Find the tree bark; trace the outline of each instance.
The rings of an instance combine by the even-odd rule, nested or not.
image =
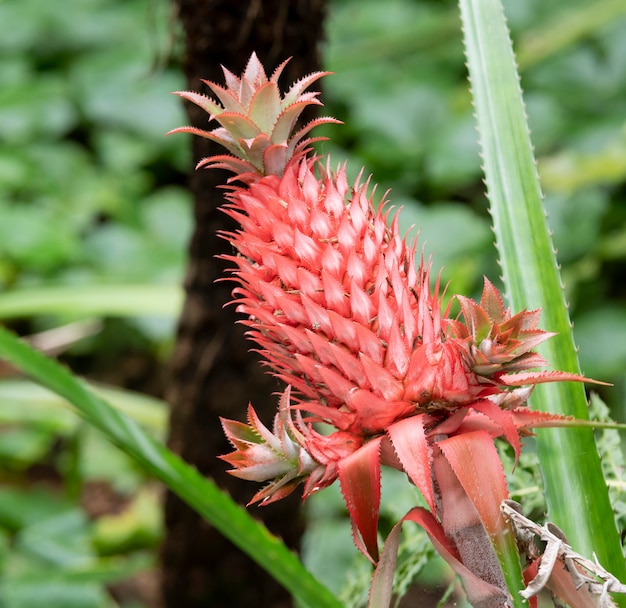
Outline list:
[[[171,410],[169,446],[228,491],[237,500],[245,504],[256,490],[253,485],[225,474],[226,465],[216,457],[231,450],[219,425],[218,416],[244,420],[247,403],[251,401],[266,423],[270,426],[277,404],[278,381],[267,375],[253,354],[233,306],[225,306],[231,299],[232,284],[216,281],[229,265],[215,256],[229,252],[229,246],[215,232],[233,229],[232,221],[217,209],[224,197],[219,187],[229,175],[216,170],[193,171],[189,182],[194,199],[195,230],[190,244],[188,270],[185,281],[186,299],[179,324],[167,395]],[[325,0],[175,0],[186,38],[184,69],[190,90],[202,91],[200,78],[223,83],[222,64],[236,74],[241,73],[252,51],[256,52],[269,73],[287,57],[292,57],[282,78],[284,86],[319,68],[318,46],[322,37]],[[168,493],[165,508],[167,534],[161,551],[163,600],[168,608],[272,607],[281,608],[292,605],[289,596],[274,580],[173,495]],[[303,526],[298,513],[299,499],[296,495],[253,513],[290,546],[297,547]],[[211,141],[193,137],[193,162],[219,152]],[[186,106],[191,124],[206,129],[208,116],[195,106]]]

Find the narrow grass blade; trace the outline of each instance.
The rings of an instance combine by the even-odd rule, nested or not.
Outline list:
[[[460,0],[468,65],[483,155],[485,175],[504,280],[511,306],[516,310],[542,308],[542,328],[559,333],[539,349],[555,369],[578,373],[579,367],[557,263],[548,228],[510,40],[500,0]],[[576,549],[586,556],[596,555],[602,565],[624,581],[626,570],[609,500],[591,428],[539,430],[537,442],[546,489],[549,517],[563,529]],[[575,383],[555,383],[536,386],[532,401],[536,409],[587,418],[587,405],[583,385]]]
[[[101,431],[115,444],[132,457],[150,473],[160,480],[222,533],[264,568],[305,606],[312,608],[342,608],[337,599],[306,570],[295,554],[209,480],[205,478],[141,429],[132,419],[115,409],[91,391],[65,368],[26,345],[5,329],[0,327],[0,356],[31,378],[69,401],[84,418]]]

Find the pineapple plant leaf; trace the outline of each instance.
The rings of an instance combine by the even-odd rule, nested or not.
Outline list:
[[[20,371],[67,400],[75,409],[77,413],[102,432],[113,443],[122,449],[149,473],[161,481],[264,568],[283,585],[305,606],[312,607],[340,608],[340,602],[306,570],[295,554],[216,486],[212,481],[201,476],[196,469],[188,465],[145,431],[133,420],[113,407],[86,387],[84,383],[55,361],[43,355],[21,341],[6,329],[0,327],[0,358],[9,362]]]
[[[520,86],[511,45],[500,0],[460,0],[467,59],[482,150],[486,181],[504,281],[511,305],[516,308],[542,309],[545,327],[558,335],[538,347],[540,354],[558,368],[579,374],[579,366],[558,266],[542,203],[542,195],[525,116]],[[551,429],[538,432],[537,444],[544,481],[549,517],[563,529],[576,549],[586,555],[596,554],[600,562],[622,580],[626,579],[626,570],[609,498],[592,432],[588,427],[563,430]],[[567,382],[538,386],[531,399],[536,409],[588,419],[586,397],[582,385]],[[626,607],[626,599],[621,595],[616,601]]]

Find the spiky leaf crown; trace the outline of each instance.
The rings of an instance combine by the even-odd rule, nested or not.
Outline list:
[[[174,129],[168,133],[188,132],[215,141],[228,150],[229,155],[216,155],[201,160],[197,167],[218,167],[228,169],[237,175],[237,179],[249,183],[271,173],[281,177],[288,162],[303,155],[310,144],[325,138],[305,138],[311,129],[321,124],[340,122],[330,117],[319,117],[294,132],[299,119],[306,107],[313,105],[322,105],[318,98],[319,92],[305,92],[307,88],[329,72],[315,72],[294,83],[285,95],[281,95],[278,80],[288,61],[281,63],[269,79],[257,55],[253,53],[248,62],[244,72],[240,78],[222,66],[226,87],[204,79],[203,81],[218,98],[219,102],[199,93],[188,91],[176,92],[176,94],[200,107],[209,114],[209,121],[214,119],[222,126],[209,131],[189,126]]]

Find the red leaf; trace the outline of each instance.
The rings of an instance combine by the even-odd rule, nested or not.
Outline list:
[[[474,506],[487,532],[493,536],[501,532],[505,522],[500,511],[499,506],[504,499],[509,497],[502,465],[492,438],[486,431],[475,431],[443,439],[437,443],[462,487]],[[442,495],[446,490],[442,486]]]
[[[376,438],[338,462],[339,479],[343,495],[352,521],[354,541],[358,548],[374,563],[378,560],[377,534],[380,502],[380,458],[379,454],[381,438]]]
[[[500,293],[490,281],[484,276],[484,287],[481,299],[481,307],[491,319],[498,321],[502,320],[506,313]]]
[[[432,512],[436,512],[432,476],[432,451],[426,438],[424,423],[424,413],[401,420],[392,425],[386,430],[401,464],[408,476],[421,492]]]
[[[397,559],[398,546],[400,538],[401,526],[404,520],[402,520],[393,527],[386,540],[382,551],[381,556],[374,573],[370,590],[368,608],[389,608],[392,597],[393,581]]]
[[[511,410],[517,429],[539,428],[589,426],[593,426],[593,422],[586,420],[580,420],[572,417],[529,409],[524,407]]]
[[[534,560],[529,566],[524,569],[523,574],[524,582],[527,586],[531,580],[537,575],[538,570],[539,560]],[[536,595],[532,597],[528,598],[530,608],[538,608],[538,599]]]
[[[483,399],[472,404],[472,408],[488,417],[491,420],[501,429],[504,436],[514,449],[515,455],[515,466],[517,463],[521,450],[521,444],[518,430],[515,423],[514,417],[511,412],[500,408],[496,403],[487,399]]]
[[[608,383],[587,378],[581,375],[559,371],[546,371],[542,372],[525,372],[501,374],[496,377],[498,382],[507,386],[522,386],[530,384],[534,384],[565,381],[569,381],[590,383],[602,385],[610,385]]]
[[[438,446],[447,440],[435,444],[434,453],[434,467],[436,483],[439,489],[438,516],[447,539],[454,544],[460,561],[479,579],[501,590],[504,595],[508,594],[505,578],[494,545],[496,541],[485,527],[485,507],[477,502],[475,495],[470,496],[460,481],[450,463]],[[474,492],[480,494],[483,489],[490,495],[489,488],[475,488]],[[481,431],[479,435],[489,435]],[[479,515],[478,508],[483,510]]]
[[[437,551],[462,579],[466,593],[471,604],[475,608],[502,608],[508,605],[509,597],[499,588],[486,582],[478,577],[461,562],[455,547],[447,538],[441,525],[430,512],[425,509],[417,507],[410,511],[392,530],[388,537],[382,552],[381,559],[375,572],[370,593],[370,599],[369,608],[388,608],[391,598],[393,577],[400,534],[400,527],[404,521],[412,521],[425,529]]]

